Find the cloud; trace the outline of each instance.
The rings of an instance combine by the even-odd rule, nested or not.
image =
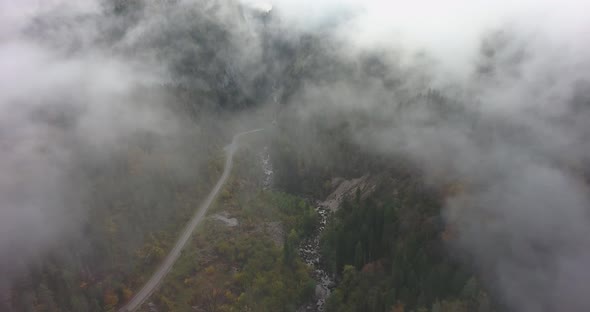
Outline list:
[[[568,45],[575,49],[588,44],[578,39],[588,35],[590,26],[583,13],[590,9],[590,4],[578,0],[555,1],[550,0],[538,1],[479,0],[475,1],[458,0],[444,1],[388,1],[384,0],[308,1],[276,0],[270,2],[281,19],[293,29],[307,31],[316,31],[326,25],[337,24],[336,35],[357,50],[399,49],[410,55],[420,52],[425,52],[435,59],[442,68],[443,75],[465,79],[471,66],[477,56],[481,37],[490,31],[509,26],[518,28],[528,36],[545,35],[557,44]]]
[[[289,98],[302,122],[320,113],[332,121],[346,119],[352,128],[352,140],[373,154],[402,155],[420,165],[430,183],[442,184],[458,180],[466,184],[466,192],[447,199],[445,219],[459,227],[458,247],[466,251],[502,299],[515,311],[588,311],[585,263],[590,261],[587,187],[584,176],[588,161],[590,65],[589,20],[585,17],[590,5],[580,1],[459,1],[369,1],[351,0],[301,1],[283,0],[248,3],[258,8],[272,8],[273,21],[265,28],[235,5],[218,6],[216,1],[149,2],[118,17],[106,11],[108,1],[24,1],[0,4],[0,168],[4,174],[0,181],[0,254],[3,262],[15,262],[63,237],[75,221],[83,192],[74,170],[81,154],[109,160],[109,153],[138,131],[154,132],[169,139],[183,132],[177,118],[160,105],[170,96],[165,86],[189,86],[197,94],[239,94],[253,92],[257,79],[277,60],[269,59],[263,40],[279,37],[291,39],[309,33],[321,38],[318,50],[326,56],[312,70],[323,70],[322,65],[341,66],[343,71],[325,69],[318,84],[310,78]],[[212,99],[198,98],[200,108]],[[21,253],[9,252],[17,246],[26,250]],[[227,101],[234,104],[243,100],[236,96]],[[377,61],[367,68],[372,55]]]
[[[160,67],[139,58],[132,58],[104,43],[104,30],[112,17],[105,13],[98,3],[93,1],[26,1],[15,3],[2,3],[0,22],[0,144],[0,199],[0,274],[8,279],[31,263],[38,256],[60,244],[65,238],[77,236],[87,212],[86,196],[90,189],[86,175],[89,168],[110,160],[123,148],[135,141],[138,133],[149,133],[156,137],[166,137],[169,145],[176,140],[172,134],[179,134],[185,124],[165,106],[168,94],[162,85],[169,80]]]
[[[320,33],[337,43],[338,49],[328,54],[350,67],[346,75],[306,84],[292,101],[302,120],[309,120],[320,114],[326,120],[344,120],[353,135],[353,140],[365,150],[375,154],[403,156],[419,166],[429,182],[438,185],[460,181],[465,187],[464,193],[448,198],[444,212],[447,222],[458,228],[457,246],[473,260],[484,279],[504,304],[514,311],[587,311],[590,306],[584,294],[588,292],[585,264],[590,261],[588,250],[590,225],[587,174],[589,144],[585,141],[590,129],[586,122],[590,117],[590,47],[584,39],[590,29],[590,22],[584,16],[589,4],[577,1],[417,1],[311,2],[296,9],[292,1],[275,1],[273,6],[279,16],[298,31]],[[367,71],[362,59],[373,54],[379,59],[377,74]],[[353,13],[332,23],[344,11]],[[323,45],[330,47],[330,41],[325,39]]]
[[[216,126],[216,110],[242,105],[252,88],[253,80],[264,68],[260,67],[261,47],[253,21],[235,4],[220,5],[215,1],[131,1],[89,0],[78,1],[56,0],[46,1],[0,2],[0,162],[0,275],[7,278],[0,282],[0,293],[11,278],[48,251],[55,250],[70,238],[78,238],[92,209],[101,209],[87,199],[99,193],[106,198],[110,190],[97,190],[93,180],[97,172],[109,172],[133,147],[149,145],[144,164],[154,177],[162,172],[177,183],[194,180],[200,173],[194,164],[209,156],[211,148],[230,126],[226,119],[226,127]],[[136,182],[130,177],[119,181],[124,187]],[[140,239],[124,237],[120,239],[142,243]],[[199,141],[207,133],[206,144]],[[215,133],[207,132],[207,128],[216,128]],[[160,194],[152,193],[154,199]]]

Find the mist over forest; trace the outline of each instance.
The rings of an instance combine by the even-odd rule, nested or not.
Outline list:
[[[199,226],[176,264],[139,311],[589,311],[590,247],[590,41],[589,4],[574,0],[477,1],[241,0],[28,0],[0,2],[0,301],[1,311],[122,311],[170,251],[182,229],[223,175],[233,136],[256,128],[265,130],[240,141],[233,169],[204,224]],[[316,239],[317,262],[307,263],[306,244]],[[227,229],[214,220],[235,218],[239,225]],[[331,278],[328,286],[317,280],[317,268]]]

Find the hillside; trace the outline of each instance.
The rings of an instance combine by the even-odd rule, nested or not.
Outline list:
[[[133,0],[51,0],[0,4],[0,312],[188,311],[392,311],[397,312],[516,311],[520,312],[589,311],[586,285],[590,243],[589,194],[590,47],[582,39],[590,27],[585,14],[590,6],[578,1],[555,2],[463,1],[423,3],[375,1]]]

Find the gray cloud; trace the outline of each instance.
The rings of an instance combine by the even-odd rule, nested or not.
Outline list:
[[[403,156],[417,164],[424,172],[429,183],[441,185],[460,181],[465,190],[448,198],[444,213],[447,221],[457,228],[458,234],[455,244],[473,260],[490,287],[512,311],[587,311],[590,307],[586,286],[590,221],[587,176],[588,157],[589,83],[590,47],[580,39],[590,27],[575,10],[582,10],[585,4],[544,2],[513,6],[502,2],[492,7],[488,16],[482,17],[488,8],[483,2],[459,7],[455,2],[416,8],[411,5],[377,3],[351,22],[358,32],[347,23],[337,33],[347,44],[341,56],[356,68],[347,76],[337,78],[337,82],[309,83],[294,101],[301,120],[309,120],[318,115],[326,115],[338,120],[346,120],[357,144],[375,154]],[[380,75],[367,74],[353,61],[372,51],[382,55]],[[305,23],[305,17],[290,16],[295,21]],[[383,13],[373,16],[372,9],[381,9]],[[561,24],[570,18],[572,23]]]
[[[57,7],[26,3],[0,7],[0,49],[0,140],[3,177],[0,181],[0,255],[5,255],[15,247],[34,250],[61,238],[76,218],[80,187],[73,172],[81,150],[102,151],[93,157],[108,159],[108,153],[138,131],[152,132],[169,139],[182,132],[183,123],[157,104],[171,97],[165,86],[188,85],[199,92],[254,92],[257,74],[283,67],[282,60],[267,59],[263,38],[269,34],[295,41],[309,31],[322,39],[323,64],[344,69],[319,71],[320,83],[310,78],[288,98],[300,122],[321,114],[329,120],[347,120],[356,143],[373,154],[402,155],[420,165],[430,183],[443,184],[461,180],[466,190],[447,199],[444,217],[458,228],[457,246],[474,259],[483,276],[513,311],[587,311],[590,307],[585,297],[590,245],[586,173],[589,151],[588,143],[590,46],[584,40],[590,28],[586,18],[587,4],[574,1],[557,2],[547,1],[448,1],[432,3],[377,1],[313,1],[306,4],[286,0],[273,2],[275,18],[265,29],[234,5],[218,6],[216,1],[177,1],[171,6],[150,2],[122,18],[102,12],[107,2],[84,1],[74,6],[60,0]],[[368,55],[377,55],[377,61],[369,71],[361,60]],[[193,30],[210,26],[211,38]],[[234,104],[244,100],[237,95],[226,102]],[[213,50],[208,44],[214,39],[220,42]],[[306,67],[307,58],[294,66]]]
[[[87,216],[87,193],[92,191],[87,176],[88,172],[116,159],[121,153],[147,136],[153,141],[150,151],[154,159],[165,159],[167,173],[180,179],[190,173],[182,165],[188,163],[188,158],[198,158],[200,128],[196,121],[208,116],[179,114],[177,110],[187,104],[173,91],[177,84],[172,67],[179,52],[156,50],[149,46],[141,46],[142,42],[162,34],[154,34],[157,27],[146,26],[164,17],[150,11],[151,7],[132,12],[143,15],[141,19],[113,14],[106,2],[88,1],[52,1],[46,2],[27,1],[11,4],[4,2],[1,6],[0,33],[0,167],[0,274],[5,282],[44,253],[71,237],[75,237]],[[182,8],[172,5],[174,16],[179,15]],[[153,161],[154,168],[162,168],[163,164]],[[193,168],[190,174],[198,174],[198,168]],[[190,14],[180,22],[188,22]]]

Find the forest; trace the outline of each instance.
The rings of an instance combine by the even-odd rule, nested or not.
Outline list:
[[[431,3],[428,10],[407,1],[394,4],[370,0],[300,2],[294,1],[200,0],[54,0],[0,5],[0,280],[0,312],[111,312],[123,310],[173,249],[181,233],[214,189],[219,191],[172,266],[138,310],[142,312],[237,311],[517,312],[590,311],[590,302],[586,299],[590,242],[589,186],[590,52],[582,38],[589,28],[585,5],[566,0],[569,6],[544,2],[513,5],[508,1]],[[257,135],[233,138],[254,129]]]

